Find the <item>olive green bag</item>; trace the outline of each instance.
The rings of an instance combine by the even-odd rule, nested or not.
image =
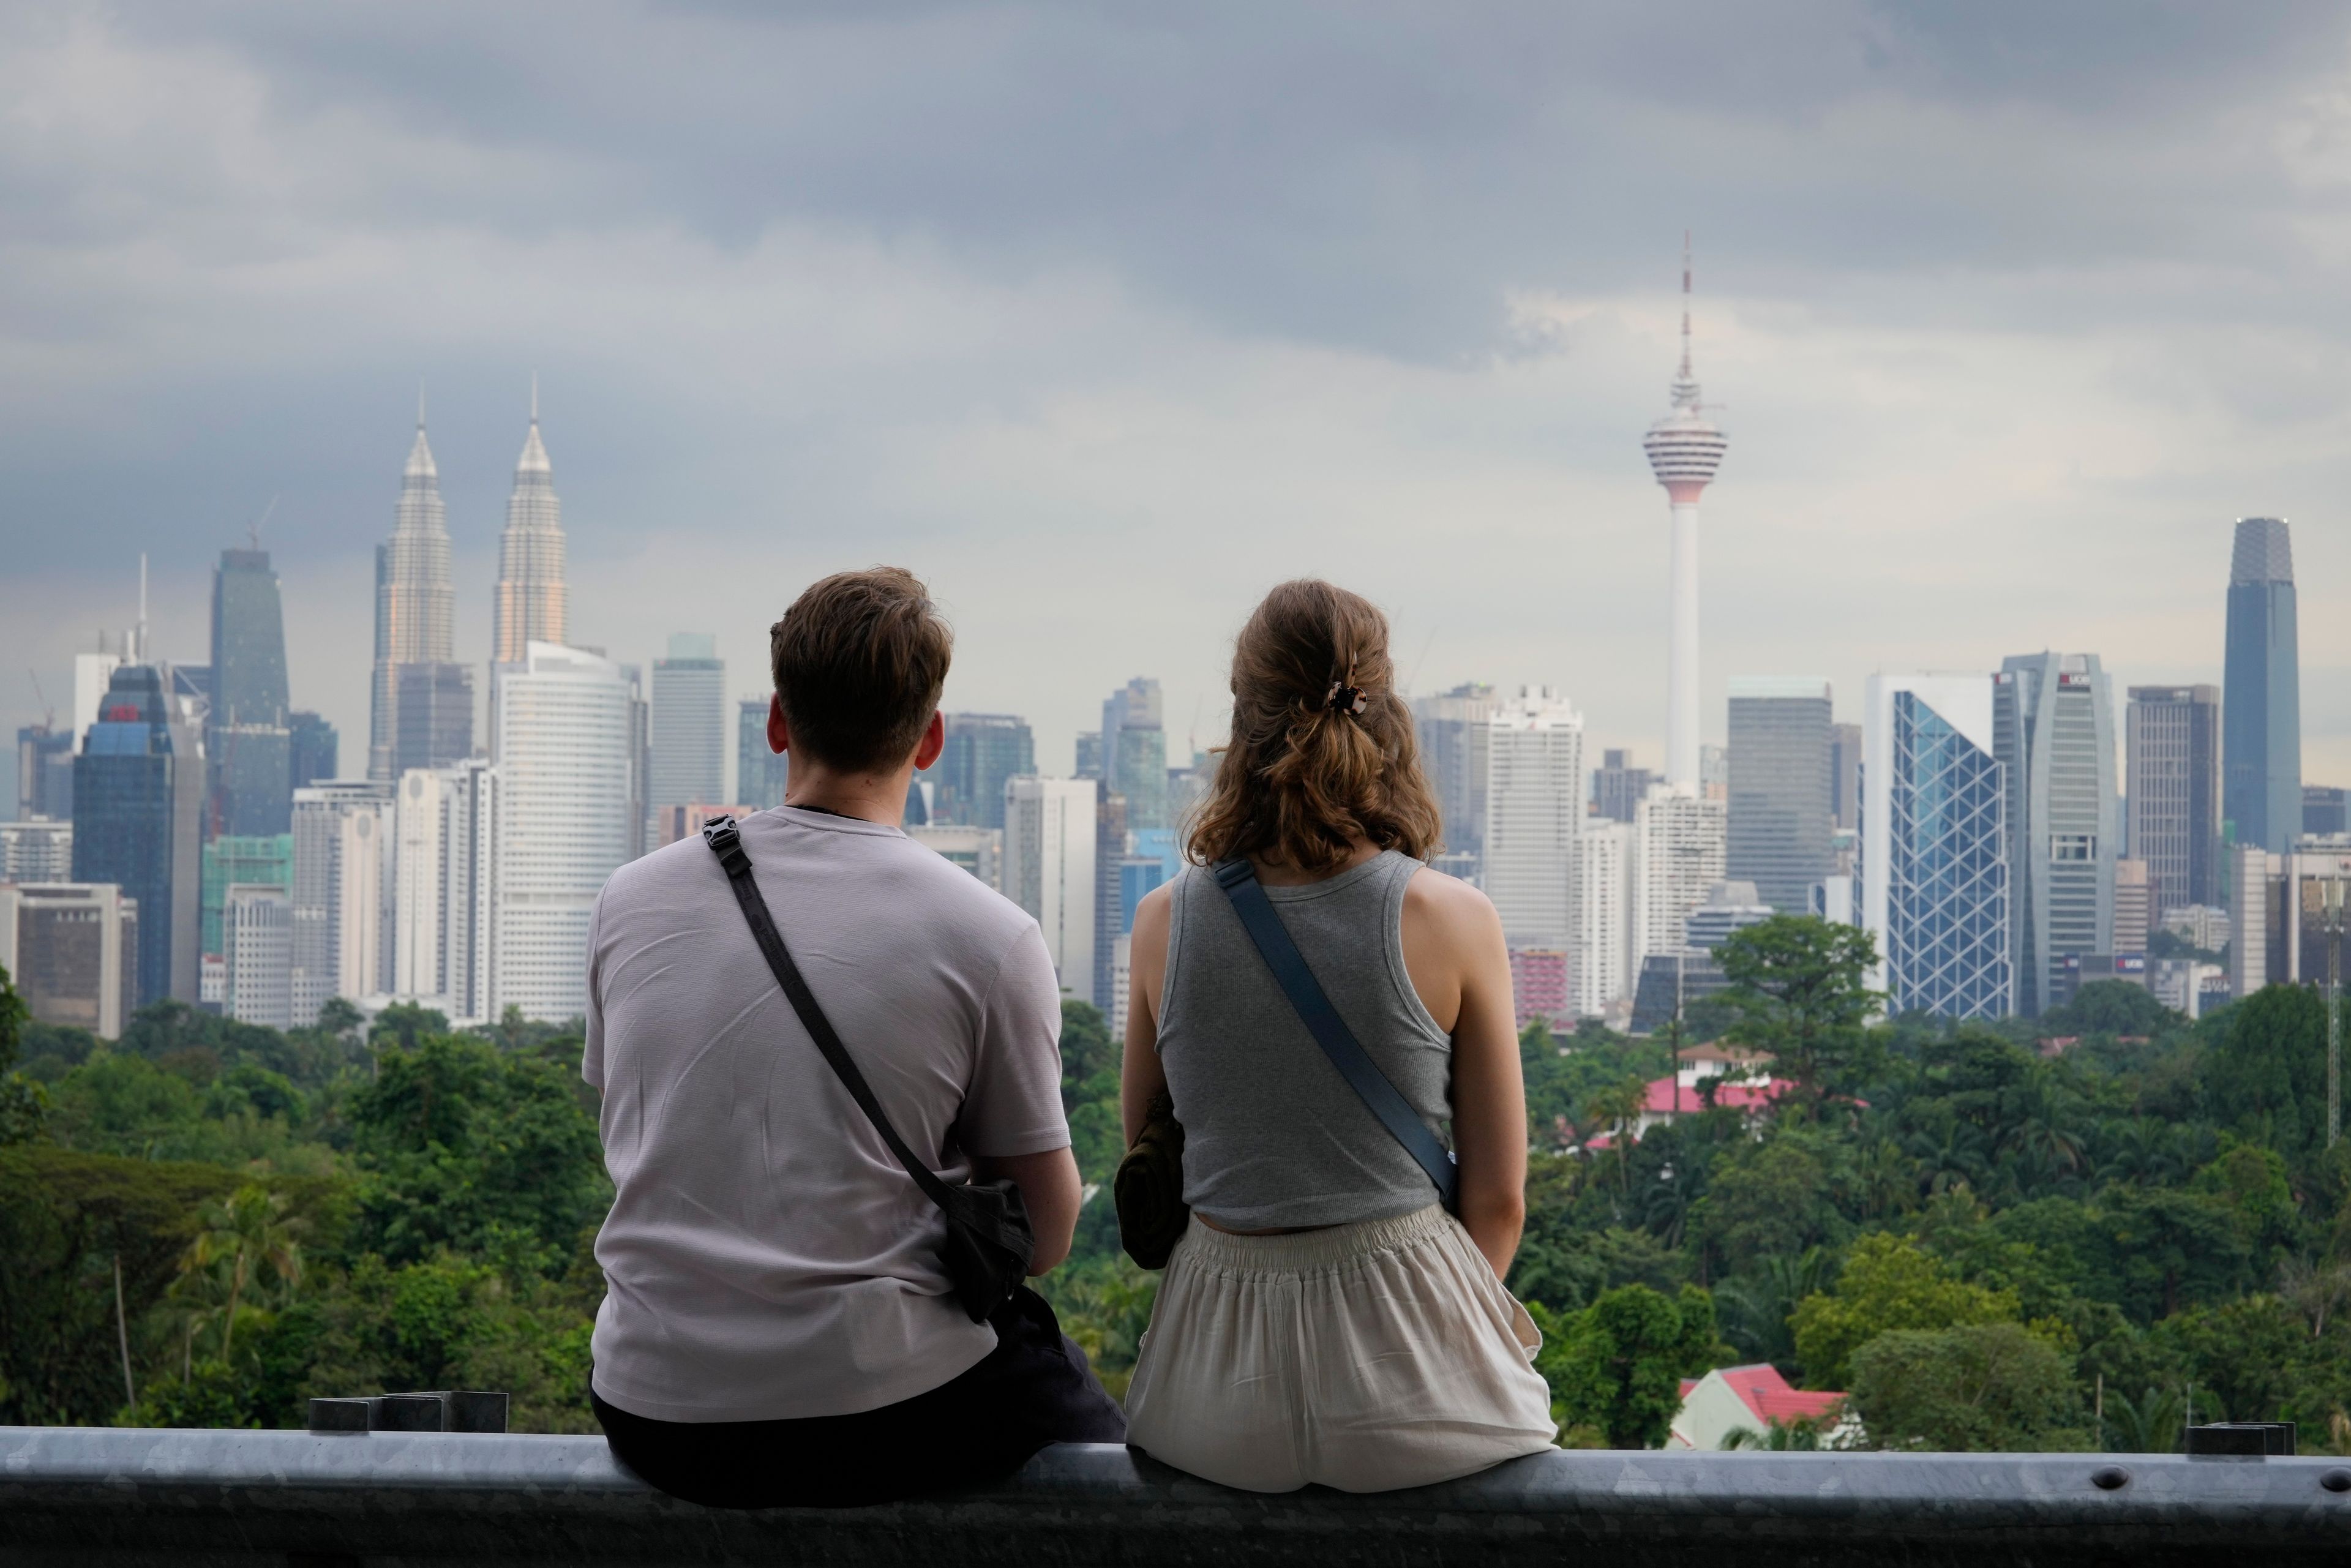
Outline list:
[[[1170,1095],[1163,1092],[1151,1103],[1140,1134],[1123,1160],[1114,1176],[1113,1194],[1123,1248],[1136,1263],[1146,1270],[1162,1270],[1188,1223],[1189,1210],[1183,1198],[1183,1127],[1176,1118]]]

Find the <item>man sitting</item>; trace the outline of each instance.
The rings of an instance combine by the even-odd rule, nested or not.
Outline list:
[[[1042,1300],[1024,1286],[984,1323],[966,1315],[940,1260],[945,1222],[827,1064],[763,956],[717,856],[699,837],[674,843],[618,870],[604,887],[591,922],[583,1077],[603,1093],[600,1127],[616,1197],[595,1248],[609,1287],[593,1331],[592,1402],[617,1458],[666,1492],[717,1506],[843,1505],[876,1501],[1009,1473],[1049,1442],[1124,1440],[1124,1422]],[[739,822],[740,841],[785,946],[900,1136],[946,1184],[1008,1178],[1019,1186],[1035,1230],[1034,1276],[1067,1255],[1081,1192],[1060,1098],[1060,988],[1035,920],[900,829],[911,774],[940,757],[951,632],[909,572],[879,568],[818,581],[773,626],[769,745],[791,758],[786,804]]]

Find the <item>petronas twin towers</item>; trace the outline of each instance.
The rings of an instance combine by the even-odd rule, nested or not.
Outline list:
[[[393,533],[377,550],[376,631],[369,777],[389,782],[411,768],[445,767],[473,754],[473,670],[454,660],[450,536],[421,402],[415,439],[405,467]],[[530,642],[562,643],[568,639],[565,543],[550,465],[539,430],[535,381],[529,425],[510,497],[493,610],[492,662],[520,663]]]

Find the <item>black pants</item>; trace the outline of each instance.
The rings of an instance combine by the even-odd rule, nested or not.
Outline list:
[[[682,1500],[714,1507],[747,1508],[867,1505],[1008,1476],[1044,1446],[1058,1442],[1123,1443],[1127,1433],[1123,1414],[1093,1376],[1081,1351],[1063,1335],[1049,1303],[1025,1286],[990,1320],[1000,1343],[984,1360],[946,1385],[891,1406],[841,1416],[744,1422],[683,1423],[649,1419],[620,1410],[590,1393],[614,1457],[649,1483]]]

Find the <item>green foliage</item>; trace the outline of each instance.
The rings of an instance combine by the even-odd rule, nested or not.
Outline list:
[[[1878,1334],[1854,1354],[1851,1396],[1873,1446],[1887,1449],[1956,1451],[2068,1451],[2088,1446],[2083,1412],[2065,1356],[2014,1322],[1993,1322],[1940,1330],[1897,1329]]]
[[[2273,985],[2258,990],[2229,1009],[2217,1046],[2202,1055],[2199,1078],[2206,1106],[2214,1122],[2294,1156],[2308,1151],[2325,1135],[2325,1003],[2310,988]]]
[[[1845,1229],[1830,1197],[1831,1147],[1801,1129],[1787,1129],[1759,1142],[1741,1142],[1724,1155],[1694,1220],[1698,1236],[1728,1271],[1750,1271],[1765,1257],[1795,1254],[1838,1237]]]
[[[16,1071],[30,1018],[29,1011],[16,992],[5,966],[0,966],[0,1146],[26,1143],[39,1134],[47,1114],[47,1095],[41,1085]]]
[[[1072,1151],[1084,1183],[1107,1187],[1125,1150],[1119,1094],[1122,1046],[1111,1037],[1104,1016],[1089,1003],[1065,998],[1062,1004],[1061,1051],[1062,1071],[1061,1094],[1071,1134]]]
[[[2164,1006],[2144,987],[2125,979],[2092,980],[2081,986],[2070,1001],[2042,1015],[2039,1032],[2044,1038],[2097,1035],[2149,1037],[2166,1034],[2186,1027],[2185,1017]]]
[[[1880,1232],[1856,1241],[1833,1291],[1808,1296],[1797,1303],[1792,1320],[1795,1350],[1812,1386],[1833,1389],[1844,1386],[1853,1375],[1855,1353],[1888,1331],[1938,1331],[1961,1326],[2019,1322],[2021,1306],[2013,1291],[1993,1290],[1963,1281],[1952,1268],[1912,1242]]]
[[[1546,1312],[1537,1322],[1546,1339],[1535,1363],[1552,1390],[1555,1414],[1563,1427],[1588,1427],[1597,1430],[1614,1448],[1662,1447],[1679,1406],[1679,1380],[1701,1374],[1716,1363],[1718,1345],[1713,1303],[1706,1291],[1686,1285],[1672,1298],[1642,1285],[1631,1284],[1606,1291],[1581,1313],[1558,1318]]]
[[[1065,1333],[1084,1351],[1095,1373],[1113,1397],[1123,1398],[1132,1375],[1144,1331],[1148,1327],[1160,1276],[1144,1270],[1121,1253],[1110,1256],[1095,1256],[1056,1270],[1034,1283],[1054,1308]]]
[[[1728,1036],[1742,1046],[1773,1054],[1773,1072],[1798,1084],[1801,1104],[1815,1108],[1830,1095],[1855,1093],[1867,1082],[1882,1044],[1865,1026],[1884,998],[1867,988],[1865,977],[1876,961],[1874,938],[1860,928],[1806,915],[1780,915],[1734,932],[1717,947],[1715,956],[1730,985],[1714,999],[1730,1017]]]
[[[611,1197],[595,1123],[580,1104],[569,1071],[554,1062],[505,1051],[476,1039],[427,1034],[413,1050],[387,1045],[379,1051],[377,1079],[352,1096],[349,1107],[355,1168],[360,1173],[357,1245],[395,1264],[419,1261],[444,1249],[502,1256],[542,1275],[558,1273],[602,1216]]]

